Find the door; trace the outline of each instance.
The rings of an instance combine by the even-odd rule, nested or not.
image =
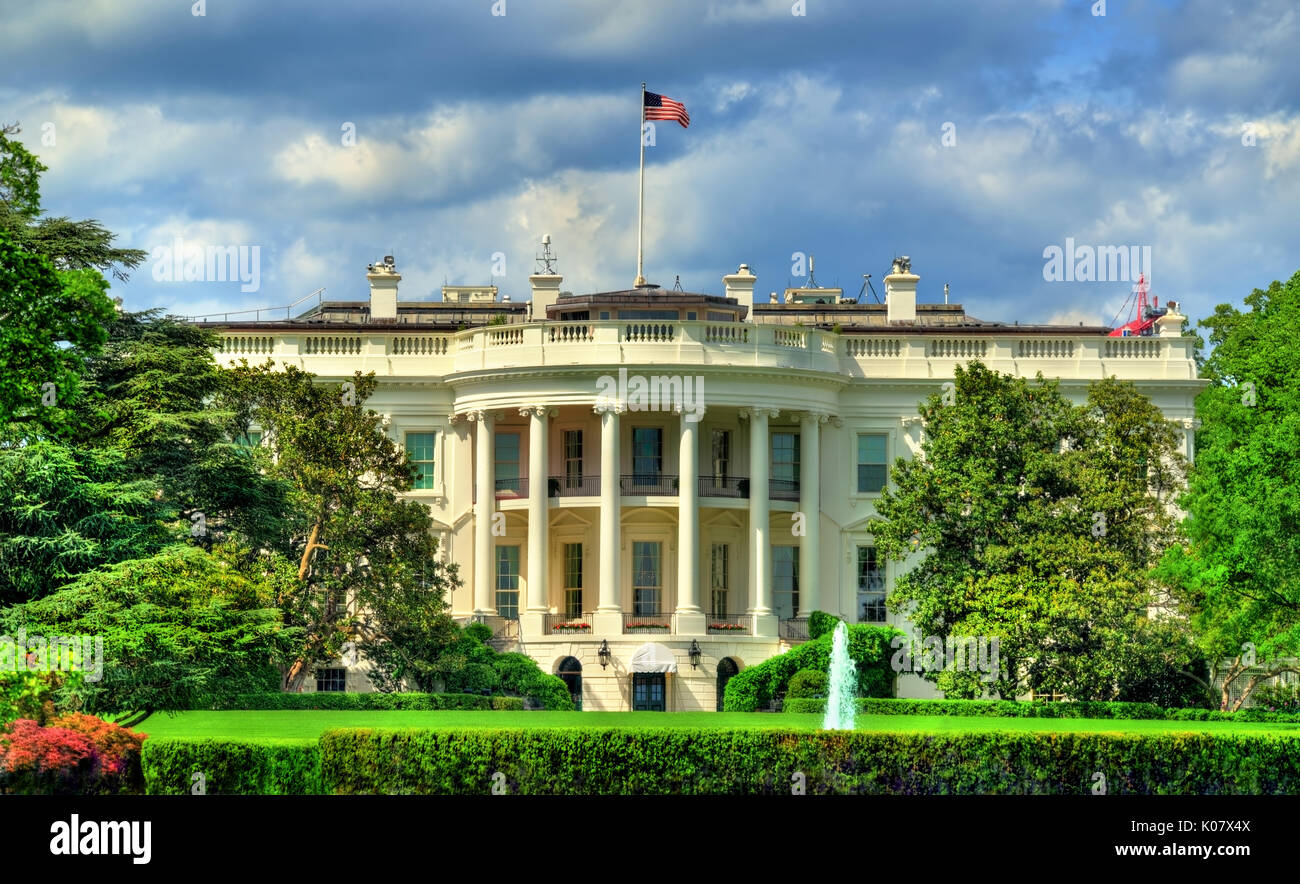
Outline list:
[[[665,691],[666,677],[664,673],[634,673],[633,678],[633,711],[665,711]]]

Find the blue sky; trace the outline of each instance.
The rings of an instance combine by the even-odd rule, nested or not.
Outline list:
[[[130,310],[158,306],[185,315],[286,303],[324,285],[328,299],[364,299],[366,264],[389,252],[397,257],[403,299],[431,298],[442,284],[491,283],[524,300],[539,238],[551,234],[566,289],[583,292],[629,287],[635,275],[639,83],[687,104],[693,125],[661,124],[647,153],[646,271],[650,281],[720,294],[722,275],[748,262],[762,294],[791,285],[793,252],[816,255],[817,281],[856,294],[867,272],[878,290],[894,253],[911,255],[922,301],[941,301],[943,285],[976,317],[1005,321],[1110,322],[1132,289],[1129,282],[1046,282],[1043,251],[1049,245],[1151,246],[1154,294],[1178,300],[1194,318],[1300,269],[1300,64],[1300,12],[1293,0],[1107,0],[1103,17],[1085,0],[804,0],[800,16],[786,0],[503,0],[443,2],[205,0],[201,17],[190,0],[0,0],[0,121],[22,123],[24,141],[48,166],[42,191],[48,212],[101,219],[127,245],[153,251],[173,243],[258,246],[261,289],[243,293],[238,282],[159,283],[150,261],[113,289]],[[505,254],[505,276],[492,277],[494,252]]]

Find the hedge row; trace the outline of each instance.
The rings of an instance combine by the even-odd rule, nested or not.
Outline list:
[[[827,633],[742,671],[728,681],[725,691],[724,706],[725,711],[757,711],[785,692],[788,681],[800,670],[811,669],[824,672],[829,670],[832,635]],[[891,667],[892,650],[890,644],[893,637],[902,633],[890,627],[853,624],[848,626],[849,652],[858,669],[858,694],[871,697],[892,696],[895,674]]]
[[[142,754],[145,794],[195,794],[197,787],[195,774],[202,774],[203,794],[276,795],[323,794],[319,745],[314,742],[288,743],[265,743],[226,739],[185,739],[152,737],[145,741]]]
[[[859,713],[874,715],[926,715],[1046,718],[1138,719],[1192,721],[1238,721],[1300,723],[1300,715],[1268,711],[1257,707],[1251,707],[1236,713],[1199,709],[1166,709],[1150,703],[1118,702],[1037,702],[965,700],[858,698],[857,703]],[[818,698],[788,698],[783,701],[782,711],[794,713],[824,713],[826,700]]]
[[[518,711],[524,709],[524,698],[516,697],[445,693],[353,693],[340,692],[292,693],[274,692],[238,695],[221,708],[235,710],[403,710],[426,711],[457,710],[495,710]]]
[[[1300,754],[1298,740],[1234,735],[1013,734],[1007,733],[938,735],[853,732],[711,731],[672,729],[402,731],[351,729],[325,732],[317,746],[268,746],[219,741],[147,740],[143,762],[149,794],[190,792],[193,771],[205,772],[208,793],[445,794],[789,794],[802,783],[808,794],[1088,794],[1101,771],[1110,794],[1300,794]]]

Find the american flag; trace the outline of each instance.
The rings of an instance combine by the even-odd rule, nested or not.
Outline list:
[[[690,118],[685,106],[681,103],[665,96],[646,91],[644,95],[644,106],[645,120],[676,120],[684,128],[689,126]]]

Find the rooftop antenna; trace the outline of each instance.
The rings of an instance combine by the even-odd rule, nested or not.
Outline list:
[[[537,268],[539,274],[550,275],[554,275],[553,263],[558,257],[552,252],[550,247],[551,239],[550,234],[544,234],[541,241],[542,247],[542,255],[536,256]]]
[[[680,282],[680,275],[676,275],[673,290],[676,291],[684,291]]]
[[[880,299],[874,288],[871,284],[871,280],[872,274],[862,274],[864,282],[858,293],[858,302],[860,303],[863,295],[866,290],[870,289],[872,295],[876,303],[881,303]]]
[[[809,257],[809,278],[807,288],[816,288],[818,287],[815,281],[815,257],[811,255]]]
[[[944,304],[947,305],[949,304],[949,284],[945,282],[944,287]]]

